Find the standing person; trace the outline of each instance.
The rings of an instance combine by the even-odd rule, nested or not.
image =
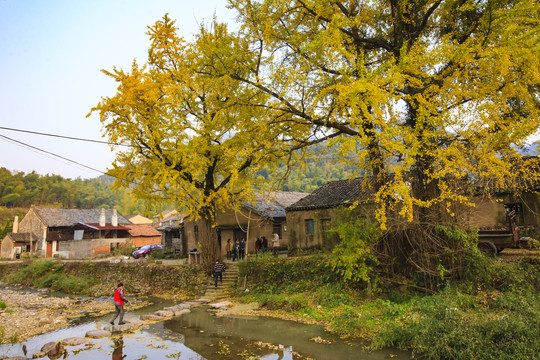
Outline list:
[[[260,237],[259,236],[256,240],[255,245],[255,251],[256,257],[258,257],[258,253],[260,250],[262,246],[262,241]]]
[[[278,255],[278,249],[280,244],[279,240],[279,236],[275,231],[272,235],[272,239],[271,240],[273,251],[273,255],[276,256]]]
[[[219,262],[219,260],[216,260],[214,268],[214,272],[215,288],[217,289],[218,281],[218,277],[219,277],[221,284],[223,279],[222,275],[225,270],[225,265]]]
[[[232,245],[230,237],[227,241],[226,246],[226,256],[227,260],[230,260],[232,257]]]
[[[234,244],[233,245],[232,251],[233,253],[233,257],[232,261],[234,261],[238,260],[238,252],[239,248],[238,239],[236,239]]]
[[[120,325],[124,324],[123,318],[124,314],[124,303],[128,303],[128,301],[125,297],[123,283],[119,283],[116,289],[115,290],[113,300],[115,307],[116,312],[111,321],[111,325],[114,325],[114,322],[117,317],[120,316],[118,325]]]
[[[246,245],[245,240],[246,239],[242,238],[239,244],[239,259],[244,259],[245,257],[245,249]]]
[[[262,236],[262,250],[263,254],[267,251],[268,247],[268,241],[266,237],[264,236]]]

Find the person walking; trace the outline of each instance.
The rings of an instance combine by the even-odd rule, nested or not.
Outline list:
[[[226,256],[227,260],[230,260],[232,257],[232,245],[230,237],[227,241],[226,246]]]
[[[214,273],[215,287],[217,290],[218,282],[218,277],[219,277],[221,284],[223,280],[223,273],[225,270],[225,266],[224,264],[219,262],[219,260],[216,260],[214,267]]]
[[[112,319],[110,323],[111,325],[115,325],[114,324],[115,319],[119,316],[119,320],[118,325],[121,325],[125,323],[123,320],[124,312],[124,304],[129,302],[125,297],[123,283],[120,282],[115,290],[113,300],[115,307],[115,314]]]

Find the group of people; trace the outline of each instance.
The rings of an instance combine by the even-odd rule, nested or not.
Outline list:
[[[246,244],[244,237],[239,241],[237,238],[233,244],[230,239],[227,240],[226,249],[226,256],[228,260],[236,261],[245,258],[245,254]]]
[[[229,239],[227,240],[226,249],[226,259],[234,261],[240,260],[245,258],[246,246],[245,238],[243,238],[239,241],[237,238],[234,243]],[[269,244],[268,239],[264,236],[257,238],[255,242],[255,251],[256,257],[259,252],[265,253],[268,249]],[[278,234],[274,232],[272,236],[270,244],[271,244],[273,254],[277,256],[280,243],[280,239]]]

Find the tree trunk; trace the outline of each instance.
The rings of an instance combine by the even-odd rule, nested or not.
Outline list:
[[[214,264],[217,259],[221,260],[221,255],[219,251],[218,236],[215,220],[215,211],[209,207],[201,209],[199,213],[201,217],[202,223],[201,229],[199,229],[199,245],[202,263],[207,272],[211,272]]]

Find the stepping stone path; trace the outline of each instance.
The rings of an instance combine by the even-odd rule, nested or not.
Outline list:
[[[140,319],[124,319],[125,324],[121,325],[110,325],[106,326],[101,330],[91,330],[86,332],[85,338],[102,338],[112,336],[112,332],[123,332],[146,324],[149,322],[159,322],[173,317],[182,315],[190,312],[192,308],[204,305],[217,300],[228,298],[232,291],[238,277],[238,269],[237,264],[229,261],[225,261],[227,269],[223,275],[223,282],[218,284],[218,288],[216,290],[213,282],[208,286],[204,296],[200,299],[185,302],[169,307],[157,311],[153,314],[141,315]],[[93,344],[90,340],[78,337],[71,337],[63,340],[63,344],[67,346],[75,346],[85,344]],[[209,305],[225,314],[228,310],[232,303],[228,301],[223,301],[215,303]],[[56,351],[57,343],[51,343],[47,343],[44,347],[53,345]],[[41,354],[47,354],[44,350]]]

